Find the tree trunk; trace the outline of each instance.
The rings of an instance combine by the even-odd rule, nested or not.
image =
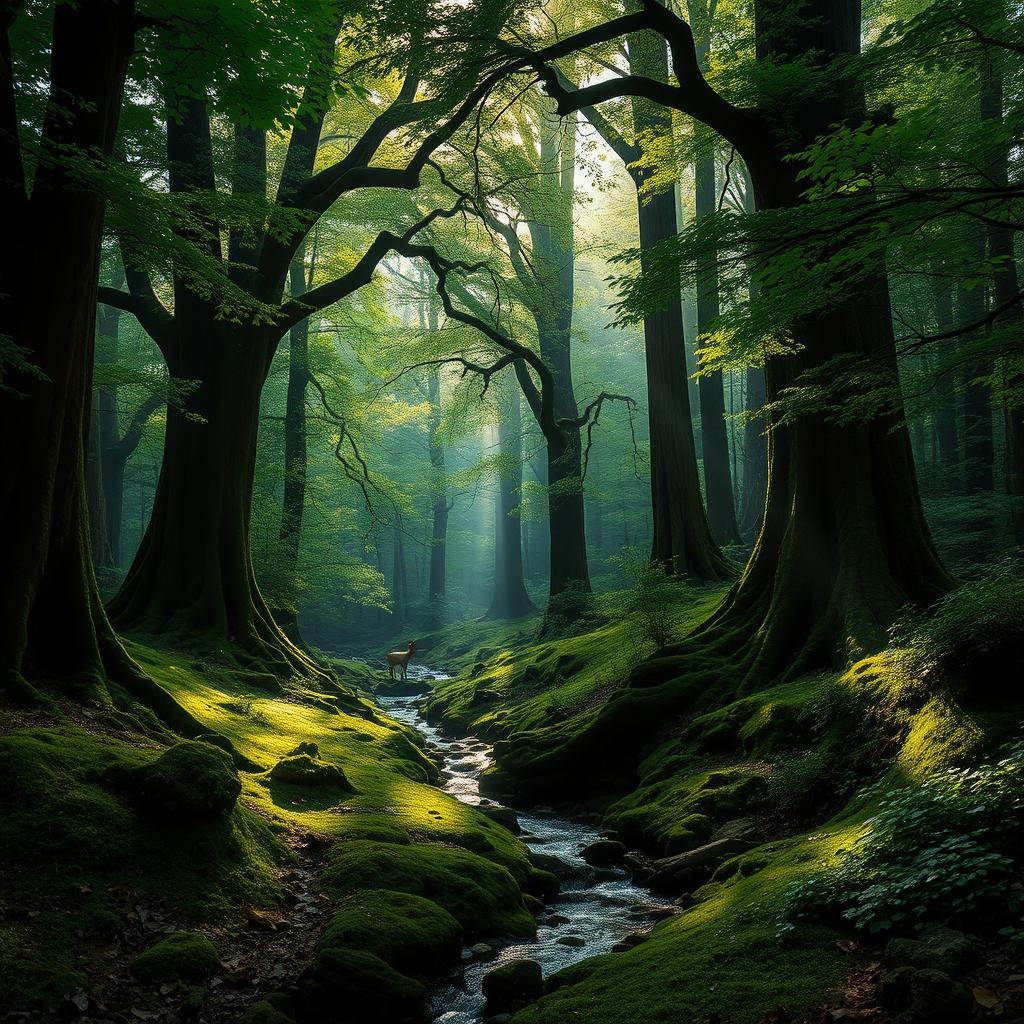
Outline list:
[[[717,544],[741,544],[737,525],[729,458],[729,448],[725,417],[723,378],[721,370],[710,374],[701,374],[698,379],[701,418],[702,452],[708,524]],[[717,254],[709,254],[699,269],[697,291],[698,360],[702,345],[700,339],[711,327],[719,315]],[[715,162],[713,147],[698,159],[695,168],[695,211],[698,218],[713,214],[716,208]]]
[[[669,571],[704,580],[723,580],[732,574],[712,535],[702,502],[690,404],[680,288],[668,292],[665,307],[644,317],[644,329],[649,421],[651,495],[653,526],[652,559],[666,566]],[[637,191],[642,274],[648,272],[652,248],[678,234],[675,189],[653,196],[640,196],[647,172],[630,169]],[[667,44],[662,36],[644,32],[630,37],[630,72],[668,82]],[[632,103],[634,132],[671,132],[671,118],[662,107],[636,98]]]
[[[938,448],[939,462],[943,468],[952,471],[958,468],[960,460],[960,450],[958,440],[956,406],[957,402],[951,374],[943,371],[936,381],[936,406],[933,418]],[[933,278],[933,295],[937,333],[948,333],[954,329],[953,291],[951,285],[937,274]]]
[[[134,666],[114,636],[101,605],[92,566],[84,486],[85,426],[89,415],[100,247],[105,201],[65,171],[63,160],[71,149],[80,160],[88,153],[111,154],[133,40],[135,6],[130,2],[83,0],[77,4],[60,4],[54,9],[50,66],[50,101],[44,120],[40,148],[51,157],[38,163],[30,197],[26,195],[16,137],[6,139],[0,152],[0,212],[10,238],[20,241],[0,261],[0,334],[9,337],[44,376],[12,371],[10,382],[23,396],[0,392],[0,428],[5,439],[5,470],[0,476],[0,544],[4,545],[0,600],[5,613],[0,620],[0,684],[10,698],[34,693],[27,680],[58,680],[62,689],[109,703],[107,680],[112,678],[171,719],[174,702]],[[13,83],[0,75],[0,135],[15,120]],[[0,44],[8,55],[7,23],[0,23]]]
[[[767,438],[765,432],[766,425],[762,412],[765,400],[765,378],[763,368],[751,367],[746,370],[746,410],[748,415],[743,428],[743,478],[742,501],[739,526],[742,535],[749,538],[755,538],[760,529],[764,510],[767,487]]]
[[[526,590],[523,575],[521,519],[520,515],[522,480],[522,430],[519,388],[502,387],[498,405],[498,437],[499,459],[495,500],[495,562],[493,595],[485,619],[513,619],[529,615],[536,610]]]
[[[307,472],[306,395],[309,376],[308,351],[309,320],[305,318],[290,329],[289,336],[289,364],[284,425],[284,479],[281,522],[279,536],[285,562],[284,573],[288,582],[288,592],[279,596],[274,611],[277,622],[293,641],[300,643],[297,619],[297,588],[294,577],[297,572],[305,501]],[[290,287],[292,296],[301,295],[306,289],[305,246],[301,245],[290,267]]]
[[[430,558],[428,594],[432,610],[436,608],[444,598],[446,589],[447,532],[449,512],[445,451],[440,432],[441,418],[440,383],[438,371],[434,367],[428,376],[428,398],[430,407],[429,426],[429,440],[431,471],[431,488],[432,526],[430,542]]]

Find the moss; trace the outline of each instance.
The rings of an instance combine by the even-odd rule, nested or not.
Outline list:
[[[330,851],[323,877],[324,887],[338,899],[364,889],[387,889],[431,899],[452,914],[469,938],[507,934],[532,936],[536,930],[534,920],[525,907],[519,887],[506,869],[468,851],[435,845],[416,844],[398,846],[362,841],[340,843]]]
[[[172,746],[149,764],[135,770],[130,777],[130,789],[143,809],[150,813],[178,820],[208,820],[231,810],[241,791],[241,783],[231,758],[225,751],[204,742],[186,741]]]
[[[458,963],[462,944],[463,928],[453,916],[432,900],[411,894],[383,889],[360,890],[347,898],[332,918],[321,940],[321,948],[348,948],[363,949],[374,954],[398,970],[409,975],[438,975]]]
[[[292,1019],[266,1000],[260,1000],[247,1008],[241,1018],[241,1024],[292,1024]]]
[[[399,973],[374,954],[363,950],[327,948],[321,950],[300,995],[305,1016],[323,1021],[368,1022],[387,1021],[392,1024],[423,1021],[427,1019],[428,991],[422,984]]]
[[[198,932],[180,931],[172,934],[154,944],[134,959],[131,965],[132,973],[141,980],[154,982],[181,980],[197,982],[205,979],[214,973],[220,963],[217,951],[210,939]]]
[[[335,765],[305,753],[283,757],[270,771],[269,777],[275,781],[302,786],[332,786],[351,791],[353,788],[342,770]]]

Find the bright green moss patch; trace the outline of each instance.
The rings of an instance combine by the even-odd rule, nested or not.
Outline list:
[[[504,935],[534,935],[536,923],[525,907],[519,886],[505,868],[464,850],[436,845],[415,844],[398,846],[362,841],[339,843],[328,854],[328,864],[323,875],[324,887],[336,898],[343,898],[364,889],[387,889],[420,896],[433,901],[448,911],[465,930],[467,938]]]
[[[321,948],[339,948],[362,949],[374,954],[398,970],[409,975],[438,975],[458,963],[462,944],[463,928],[453,916],[432,900],[416,895],[384,889],[370,889],[357,892],[345,900],[331,920],[321,940]]]
[[[211,940],[201,933],[184,931],[174,933],[159,941],[135,958],[131,965],[132,973],[142,981],[166,981],[181,980],[197,982],[205,979],[214,973],[219,963],[217,951]]]

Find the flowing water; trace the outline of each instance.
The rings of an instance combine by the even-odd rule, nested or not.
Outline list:
[[[538,918],[537,939],[494,947],[495,956],[485,961],[472,958],[471,950],[464,951],[464,966],[455,976],[435,987],[433,1002],[436,1024],[473,1024],[483,1019],[484,999],[480,991],[482,976],[502,962],[529,958],[540,963],[545,976],[596,954],[606,953],[628,936],[648,930],[654,922],[672,911],[672,905],[633,883],[624,869],[590,867],[580,854],[584,848],[601,837],[596,827],[570,818],[533,809],[515,809],[522,831],[521,839],[533,850],[555,856],[566,865],[559,896],[547,905],[545,913]],[[377,696],[378,702],[390,716],[417,729],[425,738],[429,755],[443,760],[441,789],[471,806],[489,802],[479,795],[479,777],[492,761],[490,744],[472,737],[450,738],[425,720],[420,710],[418,698]],[[440,680],[448,677],[419,666],[409,666],[409,678]]]

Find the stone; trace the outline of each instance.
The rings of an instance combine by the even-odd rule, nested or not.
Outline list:
[[[196,932],[181,931],[175,932],[151,946],[132,961],[131,972],[142,981],[157,982],[184,980],[194,982],[202,981],[211,976],[219,965],[219,958],[215,946],[205,935]]]
[[[627,851],[626,845],[614,839],[601,839],[588,845],[582,852],[583,859],[589,864],[596,867],[611,867],[622,863]]]
[[[528,854],[528,860],[534,867],[552,874],[561,881],[572,877],[573,871],[571,865],[556,856],[531,850]]]
[[[636,852],[632,852],[625,855],[623,859],[623,865],[630,873],[634,882],[638,884],[643,884],[649,879],[653,872],[652,863],[649,858]]]
[[[513,1013],[544,995],[544,981],[541,966],[536,960],[522,959],[503,964],[483,976],[481,990],[486,1000],[484,1011],[485,1016],[491,1016],[502,1013]]]
[[[477,960],[492,960],[496,954],[495,948],[486,943],[475,943],[470,947],[470,951]]]
[[[937,1024],[961,1024],[969,1019],[973,1008],[973,1000],[966,987],[943,972],[930,969],[916,970],[910,980],[911,998],[909,1012],[912,1020]]]
[[[424,986],[396,971],[378,957],[362,950],[328,948],[321,950],[303,986],[300,1001],[305,1014],[314,1019],[337,1020],[339,1007],[344,1007],[344,1020],[357,1024],[387,1021],[391,1024],[402,1022],[424,1022],[430,1019],[428,992]]]
[[[972,966],[976,958],[975,944],[964,933],[944,927],[935,927],[922,932],[917,939],[896,938],[891,940],[886,947],[886,962],[891,967],[907,966],[920,969],[934,969],[956,977],[961,975]]]
[[[614,944],[611,948],[611,953],[621,953],[630,951],[633,947],[625,942],[619,942]]]
[[[204,742],[184,741],[171,746],[151,763],[133,771],[129,783],[142,807],[153,814],[177,820],[211,820],[231,811],[242,788],[236,768],[229,754],[217,747]]]
[[[335,764],[320,760],[318,755],[314,756],[307,753],[290,754],[282,759],[269,772],[271,780],[297,785],[312,786],[333,785],[349,790],[353,789],[343,771]]]
[[[627,935],[622,939],[622,943],[632,948],[646,941],[649,937],[649,933],[645,932],[635,932]]]
[[[727,839],[754,839],[756,828],[754,819],[749,817],[743,817],[726,821],[710,837],[711,842]]]
[[[564,915],[556,913],[553,913],[545,919],[544,924],[551,926],[557,926],[570,923],[570,918]]]
[[[748,840],[733,838],[725,838],[671,857],[655,860],[652,865],[653,872],[648,882],[651,889],[661,892],[676,893],[694,889],[709,879],[717,867],[730,858],[748,850],[756,844]]]
[[[517,836],[521,834],[521,828],[515,811],[510,808],[496,804],[481,804],[478,808],[479,812]]]
[[[562,935],[555,940],[557,944],[569,947],[577,948],[581,948],[586,945],[586,941],[582,937],[574,935]]]

